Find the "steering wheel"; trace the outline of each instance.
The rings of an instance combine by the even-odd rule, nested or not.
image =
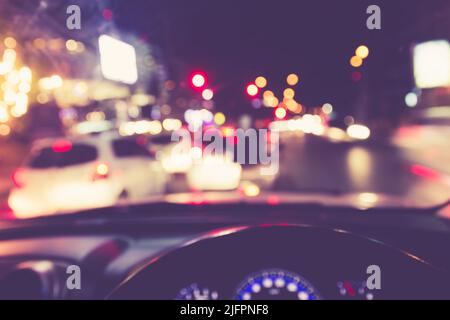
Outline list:
[[[185,298],[222,299],[277,299],[298,298],[335,299],[344,298],[341,284],[355,282],[363,284],[358,290],[364,290],[364,297],[376,298],[389,299],[448,299],[450,295],[449,277],[446,272],[435,267],[415,256],[372,239],[361,237],[346,231],[294,225],[246,227],[212,232],[160,256],[133,272],[108,298],[113,299],[181,299]],[[377,288],[367,288],[368,269],[378,271],[378,281],[373,282]]]

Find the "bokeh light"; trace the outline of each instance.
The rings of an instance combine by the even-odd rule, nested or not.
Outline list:
[[[260,88],[265,88],[267,85],[267,79],[262,76],[261,76],[257,78],[256,78],[255,82],[256,86],[258,86]]]
[[[257,96],[259,92],[259,88],[254,84],[249,84],[246,89],[247,94],[252,97]]]
[[[412,108],[417,106],[419,99],[417,94],[413,92],[409,92],[405,97],[405,103],[408,107]]]
[[[217,112],[214,116],[214,120],[215,124],[219,126],[223,125],[226,121],[226,119],[225,115],[221,112]]]
[[[332,113],[333,111],[333,106],[329,103],[325,103],[322,107],[323,114],[324,113],[328,115]]]
[[[77,51],[78,46],[77,41],[73,40],[74,39],[70,39],[66,41],[66,48],[67,50],[72,52]]]
[[[293,86],[297,85],[299,81],[299,79],[298,75],[297,75],[293,73],[288,75],[286,80],[288,84],[288,85]]]
[[[272,91],[268,90],[263,93],[263,98],[265,98],[274,97],[274,93]]]
[[[207,101],[209,101],[213,99],[214,95],[213,91],[210,89],[205,89],[204,91],[203,89],[202,95],[203,99]]]
[[[275,112],[275,116],[276,118],[281,120],[286,118],[287,114],[287,113],[286,109],[282,107],[277,107],[279,108],[276,108]]]
[[[293,99],[295,96],[295,92],[292,88],[288,88],[284,90],[283,94],[285,99]]]
[[[357,68],[361,66],[362,66],[363,62],[363,59],[361,57],[357,56],[353,56],[350,60],[350,65],[353,67]]]
[[[358,47],[355,52],[356,56],[360,57],[362,59],[366,59],[369,55],[369,48],[367,46],[363,45],[362,45]]]
[[[0,127],[0,136],[8,136],[11,132],[11,128],[6,124],[1,124]]]
[[[196,73],[192,75],[191,81],[192,85],[196,88],[201,88],[205,86],[206,84],[206,78],[203,74],[199,73]]]
[[[17,44],[16,40],[12,37],[6,37],[4,40],[4,44],[6,48],[13,49],[15,48]]]

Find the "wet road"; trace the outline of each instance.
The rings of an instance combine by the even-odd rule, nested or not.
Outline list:
[[[290,138],[285,140],[285,144],[280,153],[280,173],[273,187],[275,190],[292,191],[296,190],[315,191],[324,190],[330,192],[368,192],[381,193],[411,199],[415,202],[432,205],[444,203],[450,199],[450,185],[447,177],[436,170],[429,168],[426,163],[416,162],[407,159],[403,150],[386,142],[349,143],[334,143],[319,137],[308,136],[301,138]]]

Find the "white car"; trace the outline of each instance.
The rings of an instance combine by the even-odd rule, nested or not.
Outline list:
[[[31,216],[115,205],[119,199],[137,199],[165,192],[167,179],[167,175],[158,161],[154,160],[149,151],[134,138],[122,138],[115,134],[104,134],[71,139],[65,138],[53,140],[45,140],[35,143],[31,153],[24,166],[18,169],[12,176],[15,187],[10,192],[8,203],[17,218],[27,218]]]

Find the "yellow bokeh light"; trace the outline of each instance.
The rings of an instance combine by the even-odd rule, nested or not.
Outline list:
[[[303,106],[299,103],[297,103],[296,109],[293,111],[294,113],[299,114],[303,111]]]
[[[11,130],[11,129],[8,125],[4,124],[1,124],[0,127],[0,136],[8,136],[10,134]]]
[[[285,89],[283,94],[285,99],[293,99],[295,96],[295,91],[293,89],[289,88],[288,88],[286,89]]]
[[[98,164],[97,169],[96,167],[97,174],[102,175],[107,175],[109,171],[109,166],[106,164],[100,163],[102,164]]]
[[[265,88],[267,85],[267,79],[262,76],[261,76],[257,78],[256,77],[255,84],[260,88]]]
[[[268,90],[263,93],[263,97],[266,98],[273,97],[274,95],[274,93],[272,91]]]
[[[362,45],[358,47],[355,52],[356,56],[360,57],[362,59],[366,59],[369,55],[369,50],[367,46],[363,45]]]
[[[168,131],[172,131],[179,130],[182,126],[182,122],[178,119],[167,118],[169,119],[165,119],[162,124],[164,130]]]
[[[63,85],[63,81],[61,77],[58,75],[53,75],[50,77],[41,78],[39,81],[39,85],[42,90],[52,90],[60,87]]]
[[[249,182],[249,183],[244,184],[242,188],[244,194],[248,197],[255,197],[259,195],[260,194],[260,190],[259,186],[253,183]]]
[[[361,67],[363,63],[363,59],[358,56],[353,56],[350,60],[351,67],[352,66],[356,68]]]
[[[286,106],[290,111],[295,112],[297,109],[298,104],[295,100],[291,99],[289,99],[284,102]]]
[[[287,115],[287,110],[282,107],[278,107],[275,111],[275,115],[279,120],[284,119]]]
[[[208,101],[212,100],[214,96],[214,92],[210,89],[205,89],[204,91],[203,89],[202,95],[203,99],[207,101]]]
[[[286,79],[287,83],[291,86],[293,86],[297,85],[299,81],[299,77],[295,74],[289,74]]]
[[[4,45],[8,48],[13,49],[15,48],[17,44],[16,40],[12,37],[6,37],[4,40]]]
[[[224,114],[220,112],[219,112],[214,115],[214,120],[215,124],[220,126],[224,124],[226,120],[226,118]]]
[[[266,107],[270,107],[273,108],[279,105],[279,100],[274,96],[268,96],[264,98],[263,102]]]
[[[72,52],[77,50],[78,46],[77,41],[73,40],[74,39],[70,39],[66,41],[66,48],[67,50]]]

